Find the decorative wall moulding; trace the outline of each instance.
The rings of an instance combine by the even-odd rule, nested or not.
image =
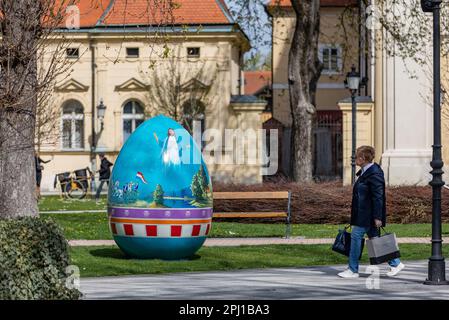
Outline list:
[[[118,84],[115,88],[115,91],[146,91],[149,89],[149,85],[147,85],[140,81],[134,78],[132,78],[119,85]]]
[[[211,85],[207,85],[200,81],[200,80],[193,78],[181,85],[180,90],[181,88],[181,91],[200,90],[207,90],[210,86]]]
[[[83,84],[73,79],[69,79],[69,80],[60,85],[55,87],[55,91],[60,92],[84,92],[88,91],[89,87],[89,86]]]

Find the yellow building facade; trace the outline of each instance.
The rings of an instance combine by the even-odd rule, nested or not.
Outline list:
[[[193,90],[200,101],[194,101],[203,107],[198,121],[202,126],[201,131],[211,129],[225,137],[225,129],[250,129],[256,131],[262,128],[261,116],[266,104],[262,101],[248,101],[243,98],[241,66],[243,53],[249,49],[248,39],[230,17],[222,2],[213,0],[196,3],[199,7],[184,7],[184,17],[192,15],[192,22],[179,27],[167,28],[162,39],[156,40],[157,27],[138,26],[133,23],[122,25],[107,24],[107,12],[102,13],[103,20],[92,25],[83,25],[83,12],[81,16],[81,27],[69,30],[63,29],[48,43],[41,67],[45,66],[52,58],[57,47],[64,41],[63,65],[70,65],[67,71],[59,74],[50,98],[45,107],[57,110],[59,130],[55,130],[53,135],[43,137],[39,147],[40,156],[44,160],[52,160],[44,168],[41,188],[43,192],[58,191],[54,187],[55,175],[88,167],[95,170],[99,164],[98,156],[93,163],[92,158],[99,153],[104,153],[109,160],[114,161],[127,137],[147,118],[160,114],[168,114],[169,110],[161,102],[163,98],[155,99],[155,91],[162,90],[170,99],[171,90],[179,90],[180,113],[192,97]],[[209,170],[215,181],[241,183],[257,183],[262,181],[259,164],[210,161]],[[98,118],[98,106],[102,103],[106,108],[103,120]],[[199,16],[205,5],[210,7],[203,16]],[[232,152],[235,147],[227,151],[223,142],[222,153]],[[214,153],[210,153],[206,158],[214,157]],[[174,85],[173,78],[178,78]],[[114,8],[107,7],[113,12]]]

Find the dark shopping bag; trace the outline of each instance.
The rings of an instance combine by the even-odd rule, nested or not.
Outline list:
[[[332,250],[338,253],[342,254],[346,256],[349,256],[351,244],[351,233],[347,231],[350,227],[351,226],[347,226],[343,229],[339,229],[339,231],[332,247]],[[365,243],[365,239],[362,239],[361,247],[361,251],[359,259],[360,261]]]
[[[395,233],[388,233],[382,228],[384,235],[381,235],[381,230],[379,230],[379,236],[367,240],[368,256],[369,256],[370,264],[374,265],[383,263],[391,260],[400,257],[400,253],[399,248],[396,237]]]

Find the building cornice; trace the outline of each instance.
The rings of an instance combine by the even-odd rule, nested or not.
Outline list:
[[[218,25],[190,25],[186,28],[181,26],[169,27],[137,26],[116,26],[84,28],[74,29],[54,29],[52,37],[47,40],[52,41],[58,41],[62,39],[71,40],[104,39],[116,39],[122,41],[126,39],[125,37],[131,37],[134,39],[145,39],[150,42],[153,37],[161,38],[161,35],[167,35],[167,42],[180,39],[184,42],[186,38],[204,40],[208,39],[215,40],[218,38],[230,41],[236,41],[245,53],[251,48],[250,43],[248,38],[239,27],[238,25]]]

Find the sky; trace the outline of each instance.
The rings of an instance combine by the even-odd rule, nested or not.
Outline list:
[[[271,27],[269,18],[262,4],[269,2],[266,0],[224,0],[233,14],[234,12],[234,18],[238,21],[243,21],[240,24],[244,31],[250,39],[252,48],[249,52],[246,53],[245,58],[259,51],[265,56],[271,52]],[[242,3],[247,3],[248,10],[241,10]],[[235,16],[238,13],[242,14],[242,19]]]

